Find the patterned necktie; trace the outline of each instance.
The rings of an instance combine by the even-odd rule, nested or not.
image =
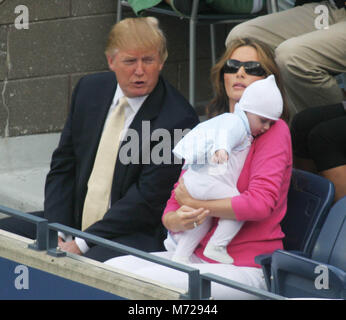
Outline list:
[[[128,104],[126,97],[122,97],[119,101],[117,105],[108,118],[100,140],[92,172],[88,182],[88,189],[84,204],[82,220],[82,230],[84,230],[97,221],[102,219],[108,209],[114,172],[115,164],[120,144],[120,134],[123,129],[125,120],[125,108]]]

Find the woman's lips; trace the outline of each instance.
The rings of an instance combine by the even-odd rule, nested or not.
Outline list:
[[[233,86],[233,88],[243,89],[247,87],[243,84],[241,83],[235,83]]]

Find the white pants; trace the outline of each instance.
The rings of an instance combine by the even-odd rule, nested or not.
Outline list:
[[[179,289],[188,290],[188,277],[186,273],[160,265],[132,256],[121,256],[109,260],[104,263],[134,274],[140,276],[148,278]],[[253,267],[241,267],[228,264],[213,264],[207,263],[193,255],[190,266],[199,269],[201,273],[212,273],[240,283],[260,289],[266,290],[265,280],[261,269]],[[244,299],[259,299],[256,296],[228,287],[212,282],[211,287],[211,293],[213,298],[219,300]],[[173,252],[163,252],[153,253],[156,255],[164,258],[171,259]]]
[[[174,251],[174,257],[190,257],[193,253],[195,249],[211,228],[212,222],[212,218],[208,217],[202,224],[195,228],[183,232],[172,234],[169,233],[168,237],[164,243],[167,251]],[[237,221],[228,219],[219,219],[217,228],[209,240],[209,242],[216,246],[227,246],[241,228],[244,222]]]
[[[189,168],[184,175],[184,183],[190,195],[194,198],[201,200],[206,200],[230,198],[240,194],[236,186],[239,175],[242,169],[251,145],[239,151],[234,151],[230,153],[228,162],[224,164],[207,164],[196,169]],[[166,238],[165,245],[166,250],[171,251],[175,250],[174,258],[190,257],[197,246],[211,228],[213,218],[209,217],[202,224],[195,228],[180,233],[172,234],[175,246],[167,246],[167,242],[171,240]],[[218,225],[209,241],[216,246],[222,246],[226,247],[231,241],[243,225],[243,222],[229,219],[219,219]]]

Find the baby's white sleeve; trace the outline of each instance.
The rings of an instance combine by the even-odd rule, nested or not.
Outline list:
[[[224,149],[230,154],[236,147],[242,143],[247,134],[246,129],[244,125],[242,120],[237,116],[233,114],[225,114],[219,117],[217,127],[210,151],[213,155],[217,150]]]
[[[179,141],[173,150],[173,153],[180,159],[185,159],[185,164],[205,164],[209,157],[214,154],[217,150],[224,149],[230,154],[233,149],[240,143],[246,134],[246,130],[242,121],[238,116],[230,113],[226,113],[206,121],[202,122],[193,129]]]
[[[173,150],[174,155],[180,159],[184,159],[186,164],[190,164],[203,163],[207,149],[207,145],[208,145],[206,133],[208,129],[204,121],[198,125],[193,129],[179,141]]]

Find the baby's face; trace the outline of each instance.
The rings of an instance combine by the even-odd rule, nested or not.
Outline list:
[[[249,112],[246,112],[248,119],[250,127],[251,133],[254,137],[258,136],[264,133],[268,130],[269,130],[271,126],[275,123],[275,121]]]

